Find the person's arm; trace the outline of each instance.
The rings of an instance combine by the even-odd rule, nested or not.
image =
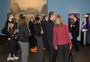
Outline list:
[[[53,28],[53,45],[56,50],[56,31],[54,27]]]
[[[66,24],[66,30],[67,38],[69,42],[70,46],[72,46],[71,38],[70,37],[68,27]]]
[[[77,22],[73,27],[73,28],[78,29],[79,27],[79,22],[77,20]]]
[[[23,30],[25,30],[25,34],[28,39],[29,37],[29,32],[27,27]]]
[[[8,31],[8,23],[7,21],[5,25],[6,29],[6,35],[8,39],[9,41],[10,39],[10,35]]]

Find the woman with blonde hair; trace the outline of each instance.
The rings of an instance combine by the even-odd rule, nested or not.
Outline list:
[[[63,19],[62,19],[61,15],[57,15],[56,18],[55,23],[54,21],[53,34],[53,45],[56,50],[57,50],[58,54],[58,62],[63,62],[65,61],[62,60],[64,60],[64,59],[65,56],[65,60],[66,61],[64,62],[69,62],[68,61],[69,57],[69,53],[72,46],[72,44],[69,33],[68,26],[67,25],[63,23]],[[64,53],[64,57],[63,56],[63,52]]]
[[[16,59],[20,58],[15,56],[16,52],[16,42],[14,38],[14,35],[15,33],[13,28],[14,24],[10,22],[8,23],[8,27],[7,31],[9,32],[10,36],[10,48],[9,55],[7,59],[7,61],[12,60],[18,60]],[[13,57],[10,56],[13,55]]]

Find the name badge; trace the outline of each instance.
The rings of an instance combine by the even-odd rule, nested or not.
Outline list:
[[[75,25],[72,26],[75,27]]]

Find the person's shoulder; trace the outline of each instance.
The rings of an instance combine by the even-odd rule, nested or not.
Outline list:
[[[52,28],[55,29],[60,28],[55,26]]]
[[[67,27],[67,24],[63,23],[63,26]]]

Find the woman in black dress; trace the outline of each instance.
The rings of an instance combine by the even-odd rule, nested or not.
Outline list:
[[[17,57],[15,56],[16,52],[16,42],[13,37],[14,37],[15,32],[14,32],[13,28],[14,24],[12,23],[8,23],[8,31],[10,35],[10,50],[9,55],[7,59],[7,61],[12,60],[16,60],[20,57]],[[10,56],[13,55],[13,57]]]

